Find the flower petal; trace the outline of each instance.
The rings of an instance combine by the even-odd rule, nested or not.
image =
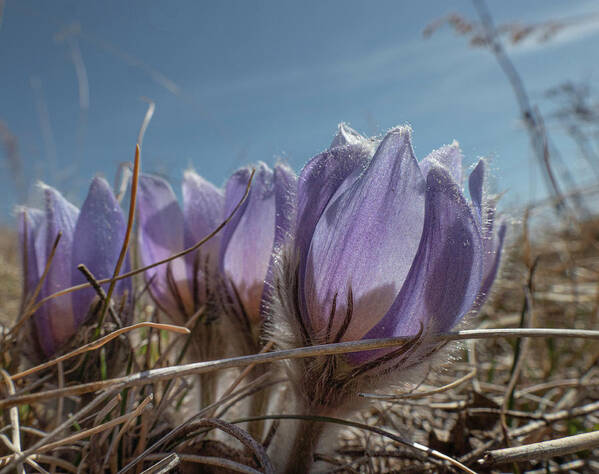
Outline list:
[[[463,157],[458,142],[454,140],[451,145],[446,145],[432,152],[420,162],[420,166],[423,176],[426,178],[431,167],[440,165],[446,168],[450,175],[459,186],[462,182],[462,161]]]
[[[85,201],[82,206],[74,233],[72,280],[73,285],[85,282],[85,278],[77,268],[78,264],[84,264],[98,280],[112,277],[123,243],[126,230],[126,223],[120,206],[116,200],[108,183],[104,179],[97,177],[92,181]],[[88,314],[89,306],[96,295],[93,289],[89,288],[73,294],[76,322],[79,326]],[[126,279],[117,284],[117,294],[122,294],[126,289],[131,295],[131,279]],[[106,283],[105,290],[109,287]]]
[[[311,159],[304,167],[298,179],[298,189],[297,193],[298,205],[296,224],[295,228],[296,242],[300,255],[305,261],[314,229],[328,203],[341,186],[344,189],[350,186],[365,168],[373,153],[372,147],[360,144],[336,147],[322,153]]]
[[[234,285],[240,298],[246,313],[250,320],[256,321],[260,320],[260,306],[267,272],[274,243],[275,227],[275,191],[273,171],[261,162],[256,170],[247,199],[224,230],[220,254],[221,269]],[[225,195],[225,214],[228,215],[235,207],[243,195],[250,176],[250,168],[243,168],[234,173],[227,183]]]
[[[282,248],[285,243],[292,238],[292,229],[295,214],[297,194],[297,177],[291,168],[281,163],[277,163],[274,169],[275,203],[275,233],[273,247],[266,276],[260,311],[262,315],[266,314],[267,309],[270,302],[273,278],[273,266],[275,262],[277,251]]]
[[[483,276],[477,299],[472,307],[473,311],[477,311],[484,303],[489,295],[493,283],[497,275],[500,263],[501,256],[507,228],[506,222],[500,222],[497,232],[491,232],[490,235],[483,235]]]
[[[147,265],[162,260],[184,249],[184,224],[183,215],[171,186],[164,179],[152,176],[142,175],[139,181],[139,198],[138,205],[140,253],[143,264]],[[162,307],[173,319],[180,323],[193,313],[193,305],[185,257],[181,257],[168,263],[150,269],[145,272],[145,279],[151,282],[149,288],[151,293],[158,305]]]
[[[184,176],[182,189],[183,193],[183,210],[184,218],[187,229],[185,247],[190,247],[211,233],[222,223],[225,199],[223,190],[215,186],[193,171],[186,171]],[[201,247],[203,252],[208,252],[216,257],[218,253],[219,242],[221,237],[220,232]]]
[[[445,167],[432,167],[428,173],[425,209],[425,221],[422,239],[410,272],[399,294],[387,314],[364,338],[372,338],[417,335],[422,324],[425,333],[446,331],[453,327],[460,318],[469,311],[477,296],[482,276],[482,245],[480,231],[470,207]],[[380,350],[348,356],[353,363],[362,363],[373,358]]]
[[[34,290],[40,278],[43,269],[38,269],[35,243],[37,235],[45,225],[44,220],[45,217],[43,212],[37,209],[23,208],[18,209],[17,223],[19,239],[21,246],[21,251],[23,274],[23,294],[27,299]]]
[[[486,162],[484,159],[480,159],[471,173],[469,177],[469,189],[471,200],[476,211],[478,221],[482,226],[483,216],[483,198],[484,184],[486,172]]]
[[[73,238],[75,225],[79,211],[56,190],[48,186],[44,186],[45,202],[46,207],[45,230],[40,230],[37,236],[36,248],[38,260],[38,269],[43,269],[52,250],[57,234],[62,233],[39,297],[43,298],[70,286],[71,282]],[[37,312],[35,318],[40,344],[47,355],[51,354],[74,334],[76,329],[76,323],[73,312],[71,295],[64,295],[48,301],[43,305],[44,309]],[[51,338],[47,334],[48,326],[51,332]],[[46,247],[43,253],[39,251],[42,247]]]
[[[183,211],[185,223],[185,247],[189,248],[213,232],[223,222],[224,206],[224,192],[193,171],[188,171],[184,174],[183,185]],[[222,232],[220,232],[204,243],[196,252],[187,255],[189,281],[193,282],[192,287],[195,309],[206,303],[212,298],[211,293],[212,289],[208,280],[214,280],[218,271],[219,251]]]
[[[293,170],[288,166],[281,163],[276,163],[274,170],[275,196],[276,209],[275,226],[275,246],[280,246],[286,241],[292,231],[295,214],[297,198],[297,176]]]
[[[343,324],[350,303],[348,299],[353,295],[353,316],[344,334],[351,340],[359,339],[383,317],[391,306],[409,271],[420,241],[424,219],[424,196],[426,187],[410,142],[409,128],[396,128],[387,134],[364,173],[341,194],[332,199],[316,226],[308,256],[305,291],[307,307],[314,332],[325,332],[329,326],[335,334]],[[334,312],[334,322],[328,323]]]

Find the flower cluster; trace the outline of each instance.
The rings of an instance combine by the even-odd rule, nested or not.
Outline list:
[[[287,195],[291,193],[295,184],[295,174],[285,165],[277,164],[273,170],[261,162],[257,168],[247,197],[222,232],[215,235],[196,251],[145,272],[151,295],[159,306],[177,323],[183,324],[198,311],[204,310],[207,321],[215,321],[222,312],[226,313],[240,332],[251,335],[250,339],[255,342],[265,315],[264,302],[269,289],[265,286],[271,266],[275,241],[281,240],[280,229],[274,221],[286,215],[287,209],[282,208]],[[222,191],[192,171],[185,172],[182,189],[183,205],[181,210],[174,192],[168,183],[160,177],[144,175],[140,178],[139,225],[139,246],[142,262],[147,265],[163,259],[192,246],[212,233],[234,209],[243,197],[250,179],[251,168],[247,167],[235,171]]]
[[[392,128],[382,139],[367,139],[342,123],[329,149],[310,160],[297,178],[291,169],[279,163],[274,169],[259,163],[247,198],[228,224],[196,251],[144,272],[149,290],[156,304],[181,325],[202,308],[210,307],[211,318],[228,309],[248,328],[260,327],[265,318],[271,319],[271,331],[277,340],[278,325],[287,328],[295,346],[397,336],[420,336],[449,330],[484,301],[497,272],[506,225],[495,223],[494,199],[484,193],[485,161],[481,159],[468,177],[469,201],[462,192],[462,156],[457,142],[438,149],[418,163],[413,153],[409,127]],[[45,188],[46,212],[23,208],[19,214],[19,229],[23,248],[26,297],[31,295],[42,273],[58,232],[63,232],[38,298],[85,280],[76,267],[83,262],[98,279],[110,276],[126,229],[123,214],[105,180],[95,178],[81,212],[50,187]],[[188,248],[213,232],[243,197],[252,170],[248,167],[236,171],[221,190],[189,170],[182,181],[183,207],[170,186],[163,178],[143,174],[140,179],[138,214],[139,255],[146,266]],[[72,335],[85,318],[95,293],[89,289],[49,300],[34,316],[40,341],[46,355],[52,353]],[[345,355],[348,366],[367,371],[394,358],[389,351],[370,351]],[[120,293],[132,290],[127,279],[117,285]]]
[[[257,352],[267,338],[284,348],[392,337],[405,337],[403,346],[299,360],[287,366],[300,411],[314,415],[338,414],[352,404],[359,389],[380,387],[384,381],[397,382],[439,350],[437,335],[450,330],[481,307],[497,274],[506,227],[495,215],[496,198],[485,191],[486,164],[483,158],[474,167],[467,180],[468,194],[463,189],[462,153],[456,142],[434,151],[419,162],[414,156],[409,127],[396,127],[380,138],[366,138],[342,123],[329,148],[309,161],[298,176],[283,163],[271,168],[260,162],[253,173],[249,166],[236,171],[221,190],[192,171],[185,173],[182,186],[182,207],[168,181],[156,176],[142,175],[139,180],[137,249],[145,271],[145,285],[157,306],[177,324],[188,324],[192,318],[200,318],[195,356],[205,360],[231,353]],[[111,276],[126,230],[124,216],[106,181],[96,178],[80,211],[49,186],[45,188],[45,211],[22,209],[19,213],[19,230],[23,251],[25,301],[38,300],[85,280],[77,266],[84,263],[97,280]],[[33,316],[38,341],[48,357],[70,340],[89,314],[96,293],[89,289],[46,300]],[[301,426],[309,435],[298,435],[293,443],[298,452],[313,450],[320,434],[311,426]],[[203,375],[200,380],[203,405],[213,402],[215,380]],[[123,279],[116,287],[116,295],[131,301],[132,281]],[[256,406],[268,406],[264,393]],[[55,253],[42,281],[51,253]]]

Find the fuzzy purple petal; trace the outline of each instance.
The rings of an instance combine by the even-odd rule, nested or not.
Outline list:
[[[260,163],[256,170],[247,199],[231,221],[225,228],[221,244],[220,261],[221,270],[234,285],[240,298],[247,315],[252,321],[260,320],[260,306],[267,272],[274,243],[276,203],[275,195],[274,172],[263,163]],[[227,183],[225,195],[225,215],[230,214],[243,195],[249,179],[250,171],[247,167],[235,172]]]
[[[482,276],[482,243],[479,228],[471,211],[470,206],[445,168],[433,167],[428,174],[425,207],[425,223],[421,242],[408,277],[392,307],[382,320],[364,338],[373,338],[415,335],[420,331],[421,325],[425,332],[442,332],[450,329],[469,311],[477,296]],[[366,362],[380,351],[350,355],[349,360],[356,364]]]
[[[292,227],[294,222],[297,194],[297,177],[293,170],[284,164],[278,163],[274,169],[275,193],[275,233],[272,253],[270,259],[263,292],[260,313],[264,315],[270,302],[273,278],[273,266],[275,262],[278,250],[282,248],[284,244],[293,238],[292,233]]]
[[[36,236],[45,225],[44,221],[45,217],[43,212],[37,209],[21,208],[18,213],[17,220],[18,233],[19,237],[22,262],[23,276],[23,295],[28,298],[35,289],[43,270],[38,268],[35,244]]]
[[[44,190],[45,198],[46,226],[45,231],[40,229],[36,239],[36,250],[38,262],[38,269],[43,269],[50,254],[57,235],[62,234],[41,291],[40,299],[71,286],[72,256],[74,230],[78,215],[78,209],[66,200],[58,191],[53,188],[46,186]],[[35,321],[41,346],[47,355],[51,354],[74,334],[77,326],[73,312],[71,295],[64,295],[50,300],[44,304],[43,310],[36,313]],[[46,332],[50,327],[50,335]]]
[[[193,171],[187,171],[184,176],[182,189],[183,193],[183,211],[185,223],[185,246],[188,248],[194,245],[214,231],[222,222],[224,218],[224,192]],[[204,243],[196,252],[187,255],[189,280],[192,284],[192,288],[194,300],[194,309],[206,303],[210,298],[211,285],[209,280],[213,280],[218,271],[219,250],[222,232],[220,232]]]
[[[473,311],[477,311],[484,303],[489,295],[493,283],[497,275],[500,264],[501,256],[508,225],[504,222],[499,222],[498,230],[490,235],[483,236],[483,248],[484,252],[483,261],[483,276],[481,285],[479,290],[479,294],[473,306]]]
[[[288,166],[279,162],[274,169],[276,214],[275,221],[275,236],[274,243],[275,247],[281,246],[290,236],[294,222],[295,212],[297,204],[297,176],[293,170]]]
[[[184,175],[182,190],[183,194],[183,213],[187,229],[185,246],[190,247],[211,233],[222,223],[225,199],[223,190],[215,186],[193,171],[187,171]],[[202,252],[208,252],[215,260],[218,255],[219,242],[221,238],[220,232],[201,247]]]
[[[340,146],[324,152],[311,159],[302,170],[298,179],[297,203],[298,207],[295,230],[296,236],[296,244],[304,261],[308,250],[312,235],[317,223],[333,195],[341,188],[349,187],[366,167],[368,162],[374,153],[373,146],[357,145]]]
[[[333,198],[316,226],[308,256],[308,267],[306,273],[305,295],[312,329],[321,334],[330,327],[333,333],[337,333],[347,314],[349,291],[353,293],[353,314],[344,336],[350,340],[359,339],[386,314],[405,280],[419,245],[424,219],[424,205],[425,183],[412,150],[409,128],[398,128],[389,132],[381,144],[365,172],[339,196]],[[329,323],[335,301],[334,321]]]
[[[486,162],[484,159],[480,159],[471,173],[469,177],[469,190],[472,203],[476,211],[478,221],[482,225],[484,206],[483,200],[484,196],[484,184],[486,172]]]
[[[146,265],[162,260],[184,249],[184,225],[183,214],[171,187],[164,179],[152,176],[142,175],[139,182],[138,212],[139,224],[139,246],[142,263]],[[146,280],[151,282],[149,289],[157,304],[162,308],[173,318],[180,323],[193,313],[193,305],[186,261],[183,257],[145,271]]]
[[[423,176],[426,177],[431,167],[440,165],[446,168],[450,175],[459,186],[462,182],[462,161],[463,157],[458,143],[454,140],[452,144],[444,146],[432,152],[420,162],[420,166]]]
[[[108,183],[103,179],[97,177],[92,181],[86,199],[83,203],[75,229],[74,236],[72,279],[73,285],[87,281],[81,272],[77,269],[77,265],[84,264],[98,280],[112,277],[122,246],[126,230],[126,222],[121,208],[116,200]],[[73,293],[76,323],[81,324],[86,316],[90,305],[96,294],[92,288]],[[131,279],[126,279],[117,284],[117,295],[127,291],[131,294]],[[108,284],[103,286],[107,290]]]

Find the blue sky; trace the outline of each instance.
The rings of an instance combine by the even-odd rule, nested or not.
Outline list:
[[[422,30],[434,20],[452,11],[473,19],[476,15],[470,2],[426,1],[218,1],[58,1],[6,0],[0,30],[0,119],[17,139],[30,197],[38,179],[54,185],[79,204],[93,175],[101,174],[113,182],[119,163],[132,159],[135,140],[147,106],[140,98],[147,97],[156,102],[156,111],[144,139],[143,171],[162,173],[178,188],[183,171],[189,166],[219,185],[237,167],[260,160],[272,163],[281,156],[297,169],[329,144],[339,122],[346,122],[365,134],[378,134],[397,124],[408,123],[413,127],[415,152],[420,159],[432,150],[457,138],[470,165],[480,155],[493,157],[493,187],[506,192],[504,207],[539,197],[545,192],[529,149],[527,135],[519,124],[515,96],[490,53],[468,47],[467,42],[446,28],[423,40]],[[565,31],[548,44],[529,43],[508,49],[526,84],[533,101],[548,113],[550,105],[544,97],[545,90],[566,80],[587,80],[596,85],[599,24],[593,21]],[[597,13],[596,2],[526,1],[488,2],[496,22],[514,21],[533,22]],[[0,154],[0,222],[7,222],[18,199],[2,150]],[[551,129],[552,137],[582,183],[588,174],[574,147],[558,128]],[[82,110],[80,93],[71,48],[79,51],[89,87],[89,107]],[[60,33],[70,28],[80,32],[61,42]]]

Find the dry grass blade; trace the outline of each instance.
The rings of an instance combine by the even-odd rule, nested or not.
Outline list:
[[[114,395],[116,391],[114,390],[110,390],[99,395],[91,402],[86,405],[74,415],[69,417],[67,420],[57,427],[51,432],[47,434],[30,448],[24,451],[15,459],[9,460],[9,464],[0,471],[0,474],[6,474],[13,463],[18,463],[22,461],[30,455],[34,454],[40,447],[46,445],[50,440],[54,439],[57,435],[77,421],[85,416],[108,398]]]
[[[21,452],[21,447],[20,428],[18,408],[13,406],[9,411],[9,413],[12,429],[12,448],[18,456]],[[11,396],[15,393],[15,388],[13,382],[8,374],[4,369],[0,369],[0,376],[1,374],[8,392]],[[24,468],[22,463],[18,463],[16,469],[18,474],[24,474]]]
[[[100,300],[100,305],[106,305],[107,297],[106,293],[102,287],[97,283],[97,280],[88,268],[83,264],[79,264],[77,268],[84,276],[94,289]],[[119,327],[122,327],[123,325],[120,319],[114,310],[113,306],[108,304],[108,311],[113,321],[116,322]]]
[[[93,424],[96,425],[102,422],[102,420],[108,416],[108,414],[122,402],[122,397],[120,393],[119,393],[114,397],[95,415]]]
[[[89,429],[85,430],[64,438],[58,441],[39,446],[35,449],[36,454],[44,453],[55,449],[59,447],[71,444],[79,440],[84,439],[93,435],[110,429],[128,421],[133,417],[137,417],[142,411],[146,409],[153,396],[149,395],[132,413],[128,413],[102,424]],[[6,465],[6,467],[10,467],[10,462],[18,462],[18,459],[16,455],[11,455],[0,458],[0,465]],[[25,452],[20,455],[23,456]]]
[[[59,390],[50,390],[43,392],[6,398],[0,401],[0,409],[22,404],[35,402],[60,396],[79,395],[105,389],[132,387],[174,378],[211,372],[217,370],[240,367],[244,367],[253,363],[258,364],[268,363],[282,360],[365,351],[404,345],[411,337],[377,339],[327,344],[295,349],[283,350],[267,353],[236,357],[211,361],[186,364],[149,370],[126,376],[100,381],[77,385]],[[555,329],[535,328],[533,329],[506,329],[464,330],[437,336],[438,341],[453,341],[471,339],[481,339],[503,337],[529,337],[542,338],[547,336],[577,338],[599,339],[599,331],[589,330]]]
[[[141,322],[130,326],[119,329],[97,340],[84,345],[64,355],[11,376],[11,380],[16,380],[53,366],[61,362],[90,351],[97,350],[112,340],[121,335],[134,330],[147,327],[183,334],[190,334],[189,329],[180,326],[162,323]]]
[[[224,391],[220,398],[223,399],[231,394],[243,380],[251,371],[257,364],[253,363],[244,368],[244,369],[228,388]],[[259,353],[265,353],[270,351],[274,345],[274,341],[269,341],[260,351]],[[211,417],[213,412],[209,412],[206,417]]]
[[[112,440],[104,458],[103,466],[107,466],[109,464],[109,460],[112,458],[115,453],[115,450],[122,437],[127,431],[132,423],[135,421],[138,416],[153,399],[153,394],[151,394],[145,398],[135,411],[130,414],[127,420],[123,425],[117,434]]]
[[[138,147],[142,146],[145,133],[150,122],[153,116],[155,109],[155,102],[145,97],[141,99],[148,103],[148,107],[138,134],[137,143]]]
[[[591,403],[575,408],[561,410],[557,412],[544,415],[542,421],[536,421],[526,425],[510,430],[510,435],[512,438],[524,436],[535,431],[540,428],[548,425],[549,424],[572,418],[589,415],[590,414],[599,411],[599,401]]]
[[[472,379],[476,376],[477,373],[476,368],[467,374],[446,385],[431,390],[419,392],[414,392],[396,395],[384,395],[364,393],[359,394],[361,397],[382,400],[392,400],[413,399],[424,398],[433,395],[439,394],[455,388]]]
[[[480,464],[486,466],[532,460],[538,460],[561,456],[599,447],[599,431],[580,434],[526,445],[517,447],[495,450],[486,453]]]
[[[113,277],[110,282],[106,297],[98,318],[98,327],[96,331],[95,338],[99,336],[107,309],[111,304],[112,295],[114,291],[118,277],[128,251],[130,239],[134,223],[139,176],[140,168],[140,146],[138,143],[135,150],[134,165],[132,179],[129,210],[126,231],[121,250],[114,270]]]
[[[260,385],[264,380],[260,377],[233,393],[221,399],[209,406],[202,409],[196,414],[178,426],[174,428],[155,442],[127,464],[124,468],[119,471],[119,474],[123,474],[129,471],[140,462],[145,459],[153,452],[171,440],[185,430],[195,427],[197,421],[223,404],[239,396],[245,392],[249,392],[255,387]]]
[[[171,453],[149,468],[141,472],[141,474],[165,474],[173,469],[180,464],[180,457],[175,453]]]

